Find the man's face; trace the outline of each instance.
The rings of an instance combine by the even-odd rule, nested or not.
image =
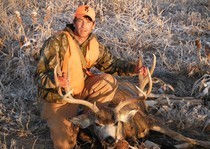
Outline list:
[[[75,29],[74,32],[76,36],[83,38],[88,38],[90,34],[95,27],[95,22],[91,21],[91,19],[87,17],[79,17],[81,18],[76,18],[75,22],[74,20],[74,25]]]

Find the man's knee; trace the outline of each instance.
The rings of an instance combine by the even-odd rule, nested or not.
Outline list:
[[[100,106],[101,104],[101,106],[108,105],[111,101],[113,98],[115,93],[118,86],[117,80],[111,75],[109,74],[102,74],[100,77],[100,81],[97,86],[94,90],[94,94],[91,96],[96,97],[98,98],[95,99],[93,99],[98,101],[98,105]]]
[[[68,142],[67,140],[66,142],[60,141],[56,141],[58,142],[54,142],[54,148],[57,149],[73,149],[76,145],[76,141],[72,143],[73,142]]]
[[[50,127],[51,139],[53,140],[54,148],[57,149],[73,149],[77,142],[77,136],[79,129],[79,127],[75,125],[70,122],[69,123],[68,125],[64,123],[56,125],[51,125]]]
[[[111,89],[109,90],[113,91],[117,88],[118,84],[117,81],[112,75],[108,74],[103,74],[102,77],[103,78],[102,81],[104,82],[108,89]]]
[[[55,139],[51,138],[53,139],[54,148],[57,149],[73,149],[75,147],[77,142],[75,138],[75,140],[70,139],[72,140],[66,139],[68,140],[60,140],[60,138],[53,138]]]

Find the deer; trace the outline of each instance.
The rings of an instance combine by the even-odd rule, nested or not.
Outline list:
[[[99,139],[104,148],[116,148],[117,143],[123,141],[128,142],[130,148],[134,148],[134,143],[139,139],[146,138],[144,137],[148,136],[150,131],[154,131],[159,132],[168,136],[178,141],[183,141],[193,145],[203,146],[201,147],[209,148],[210,144],[210,141],[203,141],[187,137],[169,128],[161,122],[154,117],[149,115],[146,103],[146,99],[147,99],[152,90],[152,79],[151,75],[153,74],[156,64],[156,57],[157,56],[153,55],[153,63],[151,69],[143,66],[143,59],[140,55],[139,62],[140,71],[139,76],[139,87],[134,88],[129,86],[128,92],[122,92],[125,88],[123,83],[119,84],[119,90],[121,91],[115,94],[121,94],[120,98],[124,97],[126,99],[121,99],[120,102],[114,103],[113,106],[105,107],[97,107],[97,104],[86,101],[87,100],[76,99],[71,95],[72,91],[66,90],[68,91],[61,99],[71,104],[79,104],[85,106],[91,110],[88,112],[69,119],[70,122],[77,126],[81,129],[89,128],[94,135]],[[138,95],[135,95],[136,91],[138,92]],[[114,97],[113,102],[117,99]],[[146,74],[142,72],[146,72]],[[128,97],[128,93],[130,97]],[[56,77],[56,71],[55,74]]]

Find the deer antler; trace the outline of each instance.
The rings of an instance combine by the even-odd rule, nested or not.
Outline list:
[[[58,93],[60,96],[64,96],[63,95],[60,85],[59,87],[58,79],[58,75],[57,77],[58,73],[60,76],[63,75],[62,72],[60,65],[60,63],[58,51],[56,51],[55,62],[56,60],[56,65],[54,69],[54,76],[55,84],[58,88]],[[64,88],[66,93],[69,93],[71,91],[70,87],[65,87],[67,88]],[[67,75],[67,76],[69,80],[69,73],[70,75],[69,69],[67,69]],[[66,63],[67,67],[68,68],[68,63],[67,64]]]
[[[127,105],[130,104],[137,102],[138,102],[138,99],[127,99],[129,100],[122,101],[119,103],[117,107],[115,107],[115,112],[118,113],[119,113],[120,110]]]
[[[73,92],[73,90],[69,91],[66,87],[65,89],[66,93],[64,96],[61,90],[61,87],[59,87],[58,79],[57,75],[57,71],[58,63],[55,67],[54,72],[54,77],[56,86],[58,86],[58,94],[62,96],[62,101],[63,101],[73,104],[80,104],[86,106],[92,110],[92,111],[96,113],[97,111],[98,113],[99,109],[94,102],[94,104],[93,104],[85,100],[80,99],[76,99],[71,96],[71,95]]]
[[[54,76],[55,84],[58,88],[58,93],[60,96],[64,96],[63,95],[60,85],[59,87],[57,72],[58,66],[60,64],[57,64],[54,69]]]
[[[80,99],[76,99],[71,96],[71,94],[73,91],[73,90],[63,96],[62,100],[69,103],[74,104],[80,104],[85,106],[89,108],[95,113],[96,113],[100,110],[99,109],[96,105],[96,103],[94,103],[94,104],[85,100]]]
[[[80,99],[76,99],[71,96],[71,95],[73,92],[73,90],[69,91],[67,91],[65,95],[62,94],[61,87],[60,88],[59,86],[58,81],[58,77],[56,72],[57,64],[54,71],[54,73],[55,83],[59,88],[58,89],[59,96],[60,94],[62,97],[62,101],[63,101],[73,104],[80,104],[85,106],[89,108],[94,112],[96,113],[100,110],[99,109],[94,102],[94,104],[92,104],[92,103],[85,100]]]
[[[138,102],[139,99],[141,99],[145,100],[150,93],[152,89],[152,80],[151,76],[150,71],[151,72],[153,73],[156,63],[156,59],[155,55],[153,55],[154,57],[153,65],[151,69],[151,71],[148,70],[150,69],[146,68],[147,73],[148,71],[147,78],[144,78],[148,80],[147,81],[143,87],[144,87],[147,85],[148,82],[149,86],[148,89],[146,93],[144,92],[144,88],[141,87],[143,86],[140,86],[140,88],[136,86],[137,88],[143,95],[136,99],[127,100],[120,102],[116,108],[115,107],[115,112],[117,113],[125,106],[129,104],[131,104],[137,102]],[[139,66],[142,67],[142,58],[141,60],[142,56],[139,60]],[[144,81],[142,77],[142,80],[138,79],[140,80],[138,81],[142,81],[143,80]],[[138,75],[142,75],[142,76],[144,75],[140,74]],[[142,85],[140,83],[138,84]]]
[[[148,89],[145,95],[144,88],[139,88],[139,87],[136,86],[136,87],[139,91],[142,95],[143,93],[143,96],[139,97],[142,99],[143,97],[144,100],[148,98],[146,97],[151,93],[152,89],[152,84],[153,86],[152,81],[151,74],[150,73],[148,68],[147,67],[148,74],[148,78],[147,76],[148,82],[147,82],[149,85]],[[147,85],[145,83],[144,87]]]
[[[61,70],[58,69],[59,65],[59,62],[58,55],[56,52],[56,61],[57,63],[54,69],[54,77],[55,83],[58,88],[58,94],[62,97],[61,100],[72,104],[80,104],[86,106],[92,110],[92,111],[96,113],[100,110],[99,109],[96,105],[96,103],[94,103],[94,104],[85,100],[80,99],[76,99],[72,97],[73,89],[71,91],[69,87],[64,88],[66,93],[67,94],[63,95],[61,88],[59,85],[58,80],[58,76],[57,76],[59,72],[61,75]]]
[[[149,81],[149,77],[148,76],[144,76],[143,72],[142,74],[141,72],[139,75],[139,87],[142,91],[148,83]],[[153,53],[153,63],[151,68],[150,71],[147,71],[152,75],[156,66],[156,57]],[[143,63],[143,59],[142,55],[140,55],[139,60],[139,68],[140,70],[143,66],[144,68]]]

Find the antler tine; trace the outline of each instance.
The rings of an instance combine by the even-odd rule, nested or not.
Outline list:
[[[136,86],[136,87],[139,91],[140,92],[139,95],[143,94],[143,96],[139,97],[144,100],[147,99],[148,94],[150,94],[152,90],[152,84],[153,86],[152,81],[151,75],[148,68],[147,67],[148,74],[148,78],[149,82],[148,80],[149,84],[149,87],[146,93],[140,88]]]
[[[63,96],[61,89],[60,85],[59,87],[57,72],[58,66],[60,64],[56,64],[56,65],[54,69],[54,76],[55,84],[58,88],[58,94],[61,96]]]
[[[139,88],[143,91],[145,87],[148,83],[150,81],[149,78],[150,80],[149,76],[145,77],[144,78],[142,74],[139,74]],[[153,53],[153,63],[151,69],[148,71],[147,69],[147,72],[150,72],[150,75],[152,75],[156,66],[156,57]],[[150,83],[152,83],[151,81]]]
[[[73,104],[80,104],[85,106],[89,108],[95,113],[96,113],[100,110],[99,109],[96,105],[94,102],[94,104],[85,100],[80,99],[76,99],[71,96],[71,94],[73,91],[72,89],[71,91],[64,95],[62,99],[62,101],[63,101]]]
[[[60,68],[59,64],[60,66],[59,53],[58,55],[58,50],[56,50],[55,61],[56,61],[56,65],[54,69],[54,78],[56,87],[58,87],[58,93],[60,96],[64,96],[63,95],[60,85],[59,87],[58,79],[58,75],[57,77],[58,73],[60,76],[62,74],[61,69],[58,68]]]
[[[143,57],[141,53],[139,56],[138,62],[138,66],[140,69],[143,65]]]
[[[146,95],[143,90],[142,90],[137,86],[135,86],[138,90],[140,92],[139,95],[142,94],[143,94],[144,98],[146,98]]]
[[[59,86],[57,74],[57,69],[58,65],[57,63],[54,69],[54,75],[55,85],[58,86]]]
[[[149,83],[149,87],[146,94],[146,99],[148,95],[149,94],[150,94],[152,90],[153,83],[152,82],[152,78],[148,68],[147,67],[148,75]]]
[[[140,70],[143,66],[143,56],[140,54],[138,61],[138,69]],[[143,86],[143,81],[144,77],[142,73],[141,75],[140,72],[138,76],[139,78],[139,86],[141,89],[142,84]]]
[[[61,77],[62,73],[62,71],[61,70],[59,56],[58,51],[56,51],[55,62],[56,60],[56,65],[54,69],[54,78],[56,87],[58,87],[58,93],[60,96],[64,96],[63,95],[60,85],[59,87],[58,78],[58,73]],[[64,88],[66,93],[69,93],[71,91],[70,88],[71,87],[67,87],[65,88]],[[71,74],[69,73],[69,69],[66,70],[68,70],[67,75]],[[68,64],[67,65],[68,67]],[[69,79],[69,76],[68,77]]]
[[[150,70],[150,74],[152,75],[156,66],[156,56],[157,55],[153,54],[153,62],[152,66]]]
[[[122,101],[119,103],[117,107],[115,107],[115,112],[117,113],[124,107],[129,104],[134,104],[132,103],[138,102],[138,99],[127,99],[129,100]]]

